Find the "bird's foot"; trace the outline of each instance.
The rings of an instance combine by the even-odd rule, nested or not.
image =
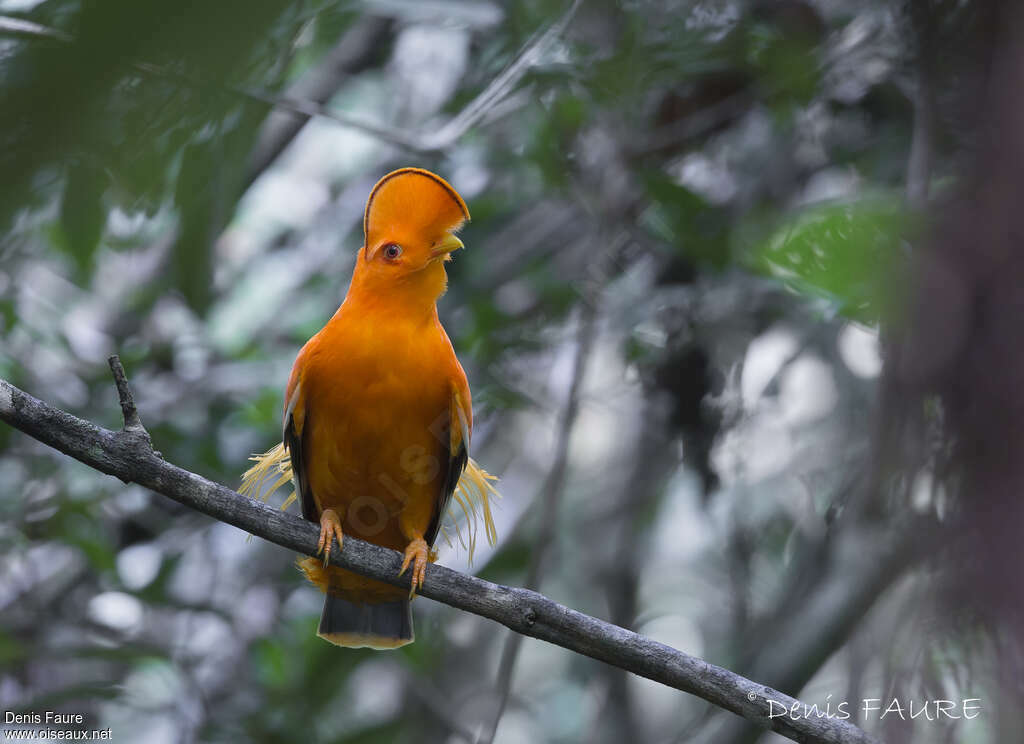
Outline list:
[[[415,538],[407,546],[404,553],[404,559],[398,576],[402,576],[411,565],[412,566],[411,579],[410,598],[416,593],[417,589],[422,587],[429,555],[429,549],[425,541],[421,538]]]
[[[326,568],[328,564],[333,540],[336,539],[340,551],[343,540],[343,535],[340,518],[336,511],[332,509],[323,509],[320,520],[320,533],[317,554],[324,554],[323,566]]]

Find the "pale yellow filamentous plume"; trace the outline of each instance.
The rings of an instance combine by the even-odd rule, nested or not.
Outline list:
[[[475,551],[477,534],[481,519],[487,540],[491,546],[496,545],[497,535],[491,510],[491,498],[501,498],[493,483],[498,478],[488,473],[470,458],[453,494],[453,498],[440,531],[448,544],[452,545],[452,533],[466,551],[470,565]],[[255,464],[244,473],[238,492],[243,495],[266,503],[271,495],[280,487],[292,481],[292,469],[290,457],[283,444],[278,444],[267,452],[249,457]],[[297,493],[293,490],[280,507],[283,511],[298,499]],[[455,508],[457,503],[462,515],[461,521]]]

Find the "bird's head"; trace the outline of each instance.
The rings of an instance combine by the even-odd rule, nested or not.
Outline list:
[[[455,233],[470,217],[465,202],[447,182],[431,172],[416,168],[403,168],[384,176],[371,191],[364,213],[365,242],[357,262],[352,286],[375,293],[385,292],[410,299],[434,302],[446,289],[446,276],[443,264],[449,260],[452,252],[464,246]]]

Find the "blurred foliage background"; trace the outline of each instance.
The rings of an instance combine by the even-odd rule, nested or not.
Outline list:
[[[900,335],[931,203],[954,192],[975,149],[968,117],[988,61],[991,3],[945,0],[692,0],[566,1],[239,0],[0,0],[0,377],[54,404],[111,428],[120,415],[105,358],[120,353],[155,445],[172,462],[234,487],[250,456],[279,439],[282,390],[296,352],[340,304],[361,238],[361,208],[374,181],[392,168],[416,164],[439,172],[465,196],[472,213],[440,312],[470,377],[478,421],[474,457],[502,478],[498,546],[479,553],[471,570],[493,581],[521,585],[532,571],[548,596],[626,626],[809,701],[981,699],[984,713],[973,721],[851,720],[893,741],[996,742],[1018,738],[1020,681],[1000,671],[1010,648],[1002,625],[942,600],[950,573],[927,536],[949,524],[957,505],[941,399],[925,398],[896,414],[884,383],[888,343]],[[0,709],[80,711],[119,741],[486,742],[514,742],[750,742],[758,734],[709,704],[536,641],[524,641],[513,664],[502,627],[425,600],[416,601],[417,643],[393,653],[335,649],[314,637],[321,601],[284,551],[131,485],[115,482],[0,426]],[[441,562],[466,570],[464,550],[444,548]]]

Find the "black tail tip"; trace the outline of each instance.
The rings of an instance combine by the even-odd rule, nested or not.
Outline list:
[[[407,597],[397,601],[377,604],[354,602],[328,593],[325,598],[325,603],[317,635],[335,645],[352,648],[369,648],[381,650],[395,649],[413,642],[414,638],[410,601]]]

